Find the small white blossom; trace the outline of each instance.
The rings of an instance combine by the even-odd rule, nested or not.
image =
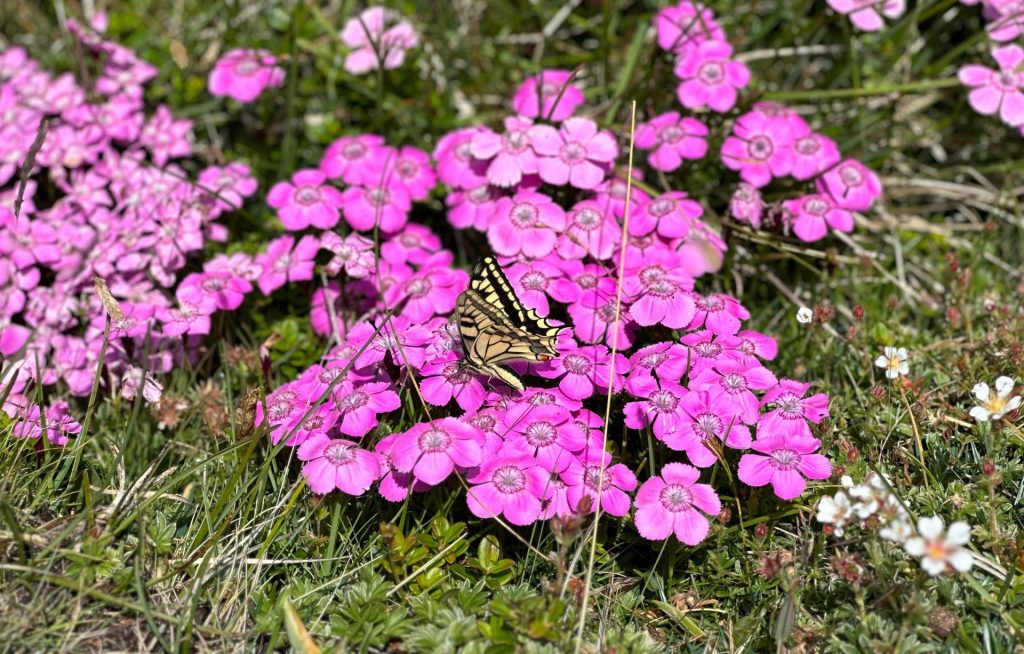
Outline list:
[[[837,536],[843,536],[845,527],[853,517],[853,508],[847,495],[840,491],[834,496],[826,496],[822,498],[818,506],[816,518],[818,522],[833,525],[834,529],[833,533]]]
[[[886,377],[889,379],[895,379],[900,376],[909,374],[908,353],[906,348],[898,348],[887,345],[884,349],[884,354],[879,356],[875,361],[876,366],[885,370]]]
[[[993,395],[988,385],[984,381],[973,386],[972,393],[980,405],[971,408],[970,415],[980,422],[985,422],[997,420],[1020,407],[1021,403],[1021,395],[1010,397],[1015,387],[1015,380],[1007,376],[1001,376],[995,382],[995,394]]]
[[[813,317],[813,313],[811,309],[805,306],[801,306],[798,310],[796,316],[798,323],[804,324],[808,324],[812,322]]]
[[[970,526],[964,522],[953,522],[945,532],[942,519],[936,515],[931,517],[918,519],[917,535],[907,539],[904,545],[905,551],[912,556],[921,557],[921,567],[930,575],[937,576],[945,572],[950,568],[960,572],[968,571],[972,567],[973,558],[969,550],[964,547],[970,540]]]
[[[153,404],[158,404],[162,396],[163,386],[148,372],[143,373],[141,368],[131,365],[124,373],[121,380],[121,396],[126,399],[133,400],[141,387],[144,399]]]
[[[879,536],[884,539],[895,543],[904,544],[915,535],[914,529],[907,516],[901,514],[901,516],[885,525],[879,529]]]

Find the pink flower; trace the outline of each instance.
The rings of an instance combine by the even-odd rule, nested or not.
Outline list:
[[[322,434],[308,439],[299,446],[297,455],[300,460],[308,462],[302,467],[302,474],[307,479],[310,490],[317,494],[326,494],[336,488],[349,495],[358,496],[366,492],[375,481],[381,477],[381,464],[379,455],[361,448],[357,444],[346,440],[332,439]]]
[[[191,131],[192,121],[188,120],[175,120],[168,107],[161,105],[142,129],[138,142],[149,150],[155,163],[159,166],[166,164],[169,159],[191,155],[192,148],[188,138]]]
[[[838,146],[833,140],[814,132],[802,125],[801,129],[804,133],[794,131],[792,145],[794,156],[791,175],[798,180],[805,180],[816,176],[830,168],[840,161],[841,157]]]
[[[709,440],[724,443],[734,449],[748,449],[752,442],[750,429],[741,423],[739,417],[718,403],[712,401],[707,393],[702,391],[689,392],[680,402],[684,412],[676,432],[663,440],[672,449],[685,451],[690,462],[694,465],[702,468],[711,466],[718,460],[714,452],[708,445]]]
[[[258,182],[251,174],[251,169],[247,165],[239,163],[231,163],[223,167],[211,166],[200,172],[198,179],[199,185],[202,189],[210,192],[213,206],[222,211],[235,210],[243,205],[245,197],[251,196],[258,189]]]
[[[663,49],[679,53],[684,53],[693,47],[707,40],[726,41],[726,34],[715,20],[713,12],[702,4],[688,0],[683,0],[676,5],[668,7],[658,12],[654,19],[654,24],[657,34],[658,45]]]
[[[839,207],[853,211],[864,211],[870,208],[876,198],[882,194],[882,186],[876,174],[858,161],[851,159],[846,159],[820,177],[817,182],[819,192],[827,193],[835,203]]]
[[[485,163],[473,157],[471,144],[475,134],[490,131],[483,127],[475,126],[452,131],[439,138],[433,152],[433,158],[436,162],[437,175],[443,183],[455,188],[472,189],[486,183],[485,171],[486,167]]]
[[[445,406],[453,400],[465,411],[474,412],[482,406],[487,393],[479,378],[461,365],[458,357],[450,351],[446,357],[432,361],[424,365],[422,369],[423,379],[419,382],[421,391],[425,400],[433,406]]]
[[[454,310],[458,296],[469,286],[468,274],[464,271],[452,269],[446,266],[435,264],[424,268],[400,284],[396,284],[387,289],[385,296],[389,306],[396,306],[405,297],[405,304],[401,311],[402,315],[409,317],[412,321],[421,323],[426,321],[435,315],[445,315]]]
[[[424,265],[436,254],[443,250],[440,238],[427,227],[419,224],[411,223],[381,246],[381,254],[384,259],[399,263],[408,263],[420,266]],[[373,243],[366,240],[372,252]]]
[[[388,186],[399,184],[403,186],[412,200],[424,200],[436,185],[437,179],[428,154],[417,148],[409,146],[405,146],[398,150],[389,162],[389,168],[384,177]]]
[[[255,262],[261,266],[262,271],[257,284],[265,296],[289,282],[313,280],[316,253],[319,249],[318,239],[310,234],[303,237],[293,249],[296,240],[291,236],[283,236],[269,243],[265,252],[256,257]]]
[[[324,267],[325,273],[330,276],[338,275],[343,271],[351,277],[359,279],[367,277],[374,269],[375,259],[373,242],[360,234],[353,232],[349,234],[343,239],[334,232],[329,231],[322,234],[320,240],[320,247],[332,253],[333,257]]]
[[[598,446],[584,451],[578,459],[572,459],[562,476],[569,487],[566,492],[569,505],[576,513],[580,508],[580,501],[585,497],[589,497],[592,501],[590,513],[596,511],[599,499],[601,510],[613,516],[620,517],[629,513],[630,501],[627,493],[635,489],[638,483],[634,474],[623,464],[611,464],[612,455]]]
[[[599,260],[607,260],[614,254],[620,238],[621,230],[613,215],[596,200],[583,200],[575,204],[567,214],[567,226],[565,232],[558,238],[558,254],[565,259],[580,259],[589,254]]]
[[[557,235],[565,228],[566,220],[564,212],[549,196],[531,191],[520,191],[510,198],[502,198],[498,201],[495,213],[492,217],[488,229],[488,240],[496,254],[507,256],[516,256],[521,254],[530,257],[542,257],[551,253],[557,240]]]
[[[811,242],[816,241],[826,236],[829,228],[848,233],[852,231],[854,226],[853,218],[850,212],[837,206],[828,195],[812,194],[792,200],[783,201],[783,206],[791,216],[793,232],[804,242]]]
[[[537,260],[529,263],[518,263],[508,267],[504,271],[524,306],[533,309],[542,317],[547,317],[550,312],[548,296],[555,281],[564,278],[563,272],[558,268],[545,260]]]
[[[792,135],[790,127],[784,118],[766,116],[759,112],[755,111],[742,115],[734,125],[733,134],[726,138],[721,149],[722,160],[726,167],[739,171],[742,179],[759,188],[768,184],[773,177],[781,177],[790,173],[793,164]]]
[[[585,295],[567,308],[572,321],[575,337],[586,343],[604,343],[610,346],[614,343],[621,351],[632,346],[631,334],[636,324],[630,314],[630,305],[625,297],[617,315],[616,301],[613,296],[609,299],[597,294]]]
[[[869,32],[878,31],[886,25],[883,16],[892,19],[900,17],[905,12],[905,0],[828,0],[829,6],[837,12],[848,15],[851,21],[858,29]]]
[[[762,399],[762,407],[776,407],[761,416],[758,425],[758,433],[760,437],[793,435],[810,437],[812,434],[807,422],[818,423],[829,415],[828,406],[828,398],[823,392],[804,398],[811,385],[791,380],[782,379],[776,387],[768,391]]]
[[[768,389],[776,385],[777,381],[774,375],[766,368],[756,365],[752,366],[744,358],[733,355],[726,355],[719,358],[713,367],[702,370],[692,377],[690,384],[692,389],[708,391],[712,402],[722,410],[738,414],[745,423],[753,424],[758,421],[760,403],[752,391]]]
[[[365,134],[338,138],[326,150],[320,164],[320,168],[329,179],[342,179],[346,184],[371,186],[381,184],[385,163],[389,155],[382,136],[371,134]]]
[[[411,489],[419,493],[430,489],[430,485],[414,479],[412,474],[407,472],[401,472],[396,469],[392,460],[394,443],[402,434],[391,434],[381,439],[376,445],[374,449],[381,459],[381,468],[384,473],[378,484],[378,491],[382,497],[391,502],[400,502],[406,499]]]
[[[681,463],[668,463],[662,469],[660,475],[646,480],[637,493],[635,521],[639,534],[649,540],[663,540],[673,533],[682,542],[688,545],[697,545],[706,538],[710,528],[706,515],[715,516],[721,511],[721,503],[711,485],[696,483],[701,473],[697,468]]]
[[[565,70],[549,69],[526,79],[517,89],[512,101],[513,109],[520,115],[530,118],[560,122],[570,117],[577,108],[585,102],[583,91],[571,84],[572,72]]]
[[[343,203],[341,192],[332,186],[325,184],[326,176],[318,170],[307,170],[297,171],[291,178],[291,182],[278,182],[270,191],[267,198],[267,204],[271,207],[277,209],[278,216],[286,229],[298,231],[311,226],[321,229],[330,229],[339,222],[339,210]]]
[[[686,193],[673,191],[661,195],[647,202],[642,203],[636,212],[630,216],[629,233],[635,236],[643,236],[656,231],[661,236],[668,239],[685,237],[703,213],[703,209],[699,203],[689,198]]]
[[[534,150],[539,155],[537,164],[540,177],[549,184],[560,185],[570,184],[577,188],[588,190],[596,188],[604,178],[606,168],[610,168],[618,153],[618,148],[614,137],[607,130],[600,130],[595,122],[587,118],[575,117],[564,121],[559,129],[546,125],[538,125],[531,129],[531,138]]]
[[[373,336],[372,342],[356,360],[356,367],[363,368],[380,364],[389,354],[394,364],[404,368],[406,360],[415,371],[423,367],[426,355],[426,348],[431,336],[430,330],[422,325],[414,324],[407,316],[395,316],[377,332],[375,321],[363,321],[353,326],[348,335],[348,344],[353,347],[353,351],[360,349],[365,342]]]
[[[677,383],[662,379],[656,380],[652,377],[647,380],[640,380],[630,388],[630,393],[637,397],[644,398],[643,401],[626,403],[623,410],[626,426],[636,430],[650,426],[655,436],[666,443],[672,441],[681,427],[685,414],[681,401],[690,392]]]
[[[755,228],[761,228],[761,218],[764,204],[758,188],[745,182],[741,182],[732,195],[729,206],[729,213],[731,217],[739,222],[747,222]]]
[[[349,436],[362,437],[378,425],[377,414],[394,411],[401,406],[401,400],[387,382],[374,382],[363,384],[357,387],[346,381],[336,386],[333,391],[335,405],[341,417],[337,427],[338,431]]]
[[[752,449],[762,454],[743,454],[738,465],[738,476],[740,480],[751,486],[757,487],[771,484],[776,495],[785,500],[796,498],[804,492],[806,485],[805,477],[814,480],[826,479],[831,475],[832,469],[830,462],[825,456],[814,454],[820,447],[820,441],[812,437],[800,436],[771,436],[766,438],[759,438],[752,443]]]
[[[992,39],[1001,42],[1012,41],[1024,33],[1024,4],[1019,0],[989,0],[984,3],[984,15],[991,21],[987,28]]]
[[[227,96],[243,103],[254,101],[267,87],[278,87],[283,84],[285,76],[284,69],[276,65],[276,58],[266,50],[236,49],[225,53],[216,63],[207,83],[211,94],[217,96]]]
[[[506,413],[508,429],[504,439],[511,445],[533,454],[542,465],[550,471],[564,468],[575,452],[582,450],[587,445],[585,435],[577,429],[572,428],[571,414],[566,408],[557,405],[527,406],[521,411],[515,411],[522,416],[512,421]]]
[[[380,6],[372,6],[363,11],[358,17],[352,18],[346,22],[340,35],[342,41],[352,50],[347,56],[344,63],[345,70],[354,75],[361,75],[380,67],[386,70],[400,67],[404,61],[406,50],[418,45],[418,36],[411,24],[401,19],[398,13]]]
[[[696,312],[693,319],[687,328],[693,330],[704,327],[714,334],[728,336],[734,335],[738,332],[742,322],[750,317],[750,313],[733,297],[722,294],[711,294],[704,296],[694,294]]]
[[[732,60],[732,47],[727,41],[705,41],[685,52],[681,57],[675,69],[676,76],[682,80],[677,89],[677,95],[681,104],[689,109],[700,109],[706,107],[718,112],[730,111],[735,105],[738,97],[738,89],[746,87],[750,80],[750,72],[745,64]]]
[[[1024,94],[1021,89],[1024,85],[1024,75],[1019,71],[1024,58],[1024,49],[1017,45],[1006,45],[992,50],[992,55],[999,65],[999,72],[981,65],[966,65],[959,70],[959,79],[964,85],[973,88],[968,97],[970,105],[979,113],[985,115],[999,115],[1004,122],[1012,126],[1024,125]]]
[[[654,169],[669,172],[673,171],[680,167],[684,159],[696,160],[704,157],[707,151],[707,137],[709,130],[705,124],[691,117],[682,117],[675,111],[659,115],[637,127],[635,135],[635,146],[644,150],[652,150],[646,159]]]
[[[479,471],[466,480],[472,485],[467,492],[467,502],[471,512],[479,518],[492,518],[502,515],[512,524],[521,526],[532,523],[540,516],[542,509],[541,501],[549,491],[548,484],[548,474],[529,453],[513,448],[504,447],[496,452],[485,452]]]
[[[483,435],[481,431],[467,423],[451,418],[442,418],[428,423],[419,423],[402,434],[394,443],[392,450],[392,461],[398,471],[412,473],[415,479],[431,485],[437,485],[446,479],[456,468],[465,470],[481,464]]]
[[[616,353],[614,377],[612,377],[612,360],[606,347],[601,345],[560,348],[559,356],[551,360],[546,367],[536,371],[541,377],[549,379],[560,379],[558,388],[568,397],[577,400],[583,400],[592,396],[596,390],[604,394],[608,394],[610,386],[613,393],[621,389],[624,375],[628,372],[628,361],[620,354]]]
[[[485,182],[483,184],[469,190],[455,192],[447,196],[446,201],[448,208],[448,219],[451,225],[460,229],[472,227],[481,231],[486,230],[496,210],[498,197]]]
[[[660,323],[672,329],[682,329],[691,322],[695,314],[695,306],[694,299],[690,291],[693,285],[692,278],[678,270],[679,262],[675,255],[662,251],[655,251],[640,261],[628,266],[622,286],[623,290],[633,301],[628,312],[639,325],[648,326]]]
[[[655,383],[653,375],[657,374],[657,379],[664,379],[678,384],[689,368],[689,354],[686,347],[675,342],[664,341],[641,348],[631,355],[629,360],[630,372],[625,384],[626,390],[635,396],[643,396],[645,385]]]
[[[152,404],[158,404],[162,396],[163,386],[155,379],[151,373],[135,366],[129,366],[125,371],[121,380],[120,396],[131,401],[141,389],[144,400]]]
[[[511,187],[519,184],[524,175],[538,173],[538,160],[533,148],[533,135],[535,127],[529,120],[509,116],[504,122],[506,132],[501,135],[488,131],[480,131],[473,136],[470,147],[473,157],[482,160],[489,160],[486,170],[486,178],[490,183],[500,187]]]
[[[376,224],[383,233],[390,234],[399,231],[405,226],[411,206],[411,199],[404,188],[398,184],[390,186],[375,186],[367,188],[356,186],[349,187],[341,193],[342,208],[346,221],[353,229],[361,231],[371,231]]]

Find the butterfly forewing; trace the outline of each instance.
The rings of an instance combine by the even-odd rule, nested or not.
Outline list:
[[[531,309],[524,307],[519,300],[514,289],[501,268],[493,257],[486,257],[475,267],[470,287],[489,304],[502,307],[505,314],[516,327],[540,336],[555,336],[564,328],[554,325]]]

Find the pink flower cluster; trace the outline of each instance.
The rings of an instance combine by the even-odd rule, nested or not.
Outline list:
[[[380,68],[387,70],[398,68],[404,63],[406,51],[418,45],[419,39],[415,29],[396,12],[381,6],[371,6],[346,22],[340,34],[340,38],[350,51],[345,60],[344,65],[345,70],[354,75],[361,75]]]
[[[314,297],[314,328],[337,341],[323,361],[272,392],[258,412],[274,440],[296,448],[311,490],[361,495],[374,487],[387,500],[399,501],[460,475],[469,486],[467,506],[479,518],[501,517],[515,525],[596,508],[616,517],[628,516],[637,489],[634,519],[641,535],[657,540],[674,534],[686,544],[703,540],[721,504],[712,486],[698,481],[705,470],[737,449],[738,477],[751,486],[769,486],[784,500],[801,495],[807,481],[828,478],[832,469],[810,427],[827,416],[827,397],[808,394],[810,385],[778,378],[764,365],[777,354],[774,339],[742,327],[750,313],[732,296],[694,291],[694,279],[719,267],[726,245],[704,221],[701,203],[676,190],[653,197],[634,187],[626,232],[626,182],[616,169],[622,149],[617,137],[589,118],[573,115],[582,100],[565,71],[545,71],[519,88],[512,105],[532,115],[509,115],[498,132],[481,125],[453,131],[440,139],[430,160],[416,149],[391,147],[375,135],[346,136],[329,146],[318,169],[301,171],[272,189],[268,198],[288,229],[332,229],[343,221],[354,231],[301,237],[335,254],[325,270],[330,282]],[[448,221],[456,228],[482,231],[523,303],[545,317],[566,314],[568,322],[550,362],[513,364],[527,387],[520,393],[467,367],[452,310],[469,277],[452,266],[453,256],[427,227],[408,222],[408,202],[425,198],[438,179],[447,186]],[[614,404],[631,430],[650,430],[669,456],[683,457],[643,483],[605,447],[600,410],[608,393],[629,397]],[[374,437],[382,416],[400,409],[413,377],[431,418],[402,432]],[[364,233],[376,227],[383,240],[378,253]],[[627,240],[621,267],[618,256],[624,235]],[[621,282],[621,314],[615,314]]]
[[[236,309],[253,278],[224,257],[207,263],[206,271],[177,279],[189,256],[201,251],[207,241],[226,241],[226,229],[216,221],[221,214],[235,208],[257,188],[247,166],[238,163],[204,169],[196,182],[170,160],[191,154],[190,121],[176,119],[165,106],[148,116],[143,107],[143,86],[157,71],[121,45],[102,39],[103,17],[86,30],[69,20],[69,28],[102,72],[88,90],[69,73],[54,75],[42,69],[18,47],[0,53],[0,394],[7,393],[2,409],[17,422],[13,433],[26,437],[46,436],[60,445],[80,429],[66,400],[53,400],[43,408],[34,402],[40,385],[45,398],[59,393],[78,398],[90,395],[97,370],[103,369],[103,386],[138,386],[146,370],[146,398],[159,398],[159,388],[148,382],[152,373],[165,372],[194,354],[194,346],[210,329],[210,315],[219,309]],[[105,361],[99,361],[107,313],[94,288],[94,277],[104,279],[121,311],[112,321]],[[44,134],[29,180],[21,190],[17,172],[39,134]]]
[[[711,9],[698,2],[684,0],[678,4],[663,9],[653,18],[659,46],[675,55],[675,75],[680,81],[677,90],[678,101],[689,110],[708,109],[715,112],[727,112],[736,105],[739,90],[747,86],[750,80],[750,72],[746,65],[733,59],[733,51],[724,31],[717,22]]]
[[[853,211],[867,211],[882,192],[882,186],[876,174],[857,160],[843,158],[835,142],[822,134],[813,131],[802,117],[786,107],[768,102],[758,102],[751,111],[739,117],[721,148],[722,160],[726,167],[738,171],[743,182],[734,193],[729,210],[733,218],[760,227],[763,204],[759,190],[775,179],[789,177],[802,181],[815,180],[815,191],[783,202],[784,227],[806,243],[824,238],[830,229],[849,233],[854,227]]]
[[[285,75],[284,69],[276,65],[277,59],[269,51],[252,49],[234,49],[223,55],[215,64],[208,81],[208,89],[212,95],[230,97],[241,103],[253,102],[266,88],[280,87],[284,83]]]

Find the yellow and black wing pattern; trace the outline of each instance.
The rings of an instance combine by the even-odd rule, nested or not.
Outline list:
[[[501,365],[514,360],[541,362],[557,356],[556,343],[558,335],[564,328],[553,324],[522,304],[501,268],[493,257],[486,257],[474,268],[469,287],[458,299],[456,310],[459,331],[468,366],[483,374],[500,379],[514,388],[521,390],[525,388],[517,375]]]

